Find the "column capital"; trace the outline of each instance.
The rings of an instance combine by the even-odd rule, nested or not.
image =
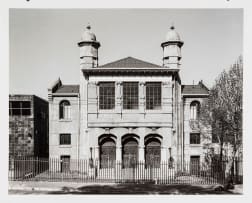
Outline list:
[[[141,81],[140,83],[139,81],[140,86],[143,86],[147,83],[145,81]]]
[[[119,86],[120,85],[122,85],[122,81],[116,81],[115,84]]]
[[[162,84],[163,86],[167,86],[171,84],[171,82],[169,81],[163,81]]]
[[[93,81],[88,81],[88,85],[97,85],[98,83],[99,82]]]

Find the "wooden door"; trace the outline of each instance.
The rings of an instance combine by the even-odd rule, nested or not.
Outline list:
[[[146,166],[149,167],[153,167],[158,168],[160,167],[161,153],[161,144],[159,140],[155,139],[151,139],[146,143],[145,152],[145,156]]]
[[[68,155],[64,155],[62,156],[61,157],[61,172],[69,172],[70,170],[70,156]]]
[[[199,175],[200,173],[200,156],[191,156],[190,159],[190,173],[193,175]]]
[[[136,167],[136,166],[138,159],[138,144],[136,140],[132,138],[133,139],[129,139],[124,142],[122,151],[123,157],[123,167],[126,168],[132,168]]]
[[[111,139],[107,139],[105,142],[104,141],[100,147],[100,167],[103,168],[113,168],[115,166],[116,154],[116,149],[115,142]]]

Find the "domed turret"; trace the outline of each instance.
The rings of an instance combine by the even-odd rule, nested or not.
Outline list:
[[[175,31],[175,27],[173,26],[171,26],[169,31],[167,32],[166,37],[166,41],[181,41],[180,38],[179,34]]]
[[[81,41],[77,44],[80,48],[80,61],[81,69],[86,68],[98,67],[98,49],[100,46],[100,44],[97,40],[96,42],[96,37],[94,33],[92,32],[91,31],[91,27],[92,26],[88,25],[83,33],[81,37]]]
[[[180,65],[180,61],[182,57],[181,54],[181,48],[183,45],[183,40],[182,42],[179,35],[176,31],[174,26],[171,26],[169,31],[167,32],[165,40],[167,40],[161,44],[161,46],[163,49],[163,66],[174,69],[178,69]]]
[[[96,37],[94,33],[91,32],[91,26],[89,25],[87,25],[86,29],[83,33],[81,37],[81,40],[84,41],[96,41]]]

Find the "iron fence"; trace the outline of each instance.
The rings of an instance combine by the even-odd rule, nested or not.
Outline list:
[[[68,160],[52,158],[15,157],[10,159],[9,168],[9,180],[16,181],[16,180],[27,181],[61,181],[84,182],[104,182],[127,183],[139,183],[150,182],[158,184],[215,184],[219,183],[223,184],[227,175],[225,172],[227,161],[226,160],[219,162],[194,162],[184,162],[182,166],[175,163],[176,162],[170,163],[170,161],[161,161],[150,163],[149,160],[147,164],[143,161],[139,161],[127,163],[119,161],[108,161],[108,163],[102,163],[98,160]],[[234,163],[231,174],[234,180],[242,182],[242,160],[237,159]]]

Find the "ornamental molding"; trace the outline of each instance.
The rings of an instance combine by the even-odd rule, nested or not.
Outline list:
[[[116,81],[116,85],[118,86],[122,85],[122,81]]]

